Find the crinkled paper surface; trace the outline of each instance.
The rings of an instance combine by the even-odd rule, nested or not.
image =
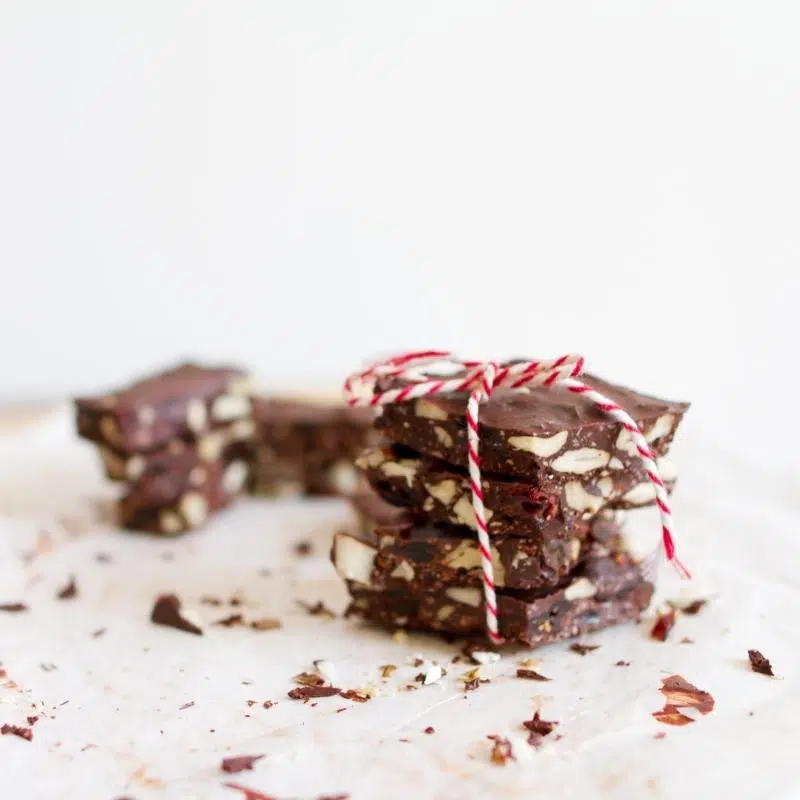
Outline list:
[[[0,798],[118,798],[241,798],[245,795],[222,786],[227,779],[281,799],[347,793],[355,800],[370,798],[798,798],[800,611],[800,491],[793,473],[766,474],[729,455],[688,440],[675,453],[683,472],[675,499],[680,553],[697,577],[688,585],[662,570],[661,597],[708,597],[710,603],[696,616],[681,616],[665,644],[648,639],[649,620],[589,637],[600,648],[580,657],[563,644],[535,651],[536,668],[549,682],[524,681],[513,676],[524,652],[511,652],[482,671],[491,681],[465,696],[458,678],[470,665],[448,663],[459,647],[414,634],[405,643],[355,621],[308,615],[295,601],[323,602],[338,613],[346,606],[346,596],[327,559],[331,533],[350,519],[341,502],[245,500],[198,534],[172,541],[125,533],[98,522],[98,507],[115,492],[103,480],[92,448],[74,440],[66,412],[0,442],[0,602],[25,601],[28,613],[0,613],[0,723],[24,724],[26,715],[39,714],[32,743],[10,735],[0,738]],[[715,710],[682,727],[663,726],[651,714],[664,706],[660,679],[676,673],[715,696]],[[314,658],[332,662],[342,689],[372,687],[377,695],[365,704],[331,696],[307,705],[287,698],[293,674],[311,669]],[[560,724],[537,751],[519,745],[520,760],[500,767],[490,763],[488,734],[518,737],[535,710]],[[194,636],[148,622],[155,595],[169,590],[203,616],[205,635]],[[264,632],[208,625],[234,610],[282,619],[283,629]],[[400,692],[420,672],[407,661],[415,653],[448,666],[448,676],[434,684]],[[628,529],[642,545],[658,536],[657,518],[648,510],[629,520]],[[229,776],[218,770],[223,757],[265,754],[252,771]],[[773,662],[775,679],[750,672],[746,654],[756,647]],[[241,610],[200,605],[201,595],[230,596],[238,591],[246,601]],[[72,574],[80,594],[73,600],[55,599]],[[295,556],[293,543],[311,540],[312,556]],[[393,676],[382,681],[378,666],[397,664]]]

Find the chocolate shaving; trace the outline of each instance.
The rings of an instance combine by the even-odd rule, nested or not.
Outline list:
[[[19,602],[12,602],[8,603],[4,603],[0,604],[0,611],[5,612],[12,613],[16,613],[23,612],[29,610],[27,605],[23,603]]]
[[[618,660],[620,661],[615,662],[614,666],[616,666],[625,667],[630,666],[631,662],[623,660]]]
[[[314,605],[300,600],[295,601],[311,616],[321,616],[327,619],[335,619],[336,616],[334,612],[327,608],[321,600],[316,602]]]
[[[752,649],[748,649],[748,655],[752,671],[764,675],[772,677],[774,676],[773,670],[770,662],[760,651]]]
[[[674,608],[670,608],[669,610],[659,615],[656,619],[650,631],[650,638],[658,641],[665,642],[676,622],[676,612]]]
[[[511,742],[506,738],[501,737],[497,735],[490,735],[486,737],[494,742],[491,750],[490,759],[493,764],[501,766],[505,766],[509,760],[515,759]]]
[[[242,613],[234,613],[213,623],[215,626],[230,627],[240,626],[244,625],[244,619]]]
[[[264,617],[253,620],[248,625],[253,629],[259,631],[265,631],[279,629],[283,626],[279,619],[268,617]]]
[[[288,696],[293,699],[300,699],[306,701],[310,698],[317,698],[328,697],[341,694],[341,689],[329,686],[301,686],[288,692]]]
[[[264,755],[258,755],[252,756],[246,755],[244,756],[229,757],[222,760],[220,768],[223,772],[233,774],[248,770],[252,770],[255,763],[264,757]]]
[[[27,741],[31,741],[33,737],[33,732],[31,728],[17,725],[3,724],[0,728],[0,735],[14,735]]]
[[[554,729],[558,723],[555,721],[549,721],[541,719],[539,711],[536,711],[532,719],[523,721],[523,726],[530,732],[528,738],[528,744],[535,747],[540,746],[542,738],[550,734]]]
[[[713,696],[709,693],[696,687],[677,674],[662,679],[661,692],[667,700],[663,709],[659,711],[653,712],[653,717],[661,723],[673,725],[684,725],[694,722],[693,718],[681,713],[680,708],[692,708],[705,715],[713,710],[715,703]]]
[[[578,654],[584,656],[588,653],[597,649],[601,646],[599,645],[589,645],[575,642],[570,645],[569,650]]]
[[[202,635],[204,631],[192,622],[188,620],[181,615],[181,603],[178,597],[174,594],[165,594],[158,597],[152,609],[150,618],[153,623],[172,628],[197,635]]]
[[[542,681],[550,681],[551,679],[543,675],[532,669],[518,668],[516,672],[516,677],[529,680]]]
[[[355,702],[362,703],[366,702],[372,699],[370,695],[364,692],[351,689],[340,692],[342,698],[351,700]]]
[[[68,583],[63,588],[57,592],[57,598],[62,600],[73,599],[78,596],[78,591],[74,576],[70,576]]]

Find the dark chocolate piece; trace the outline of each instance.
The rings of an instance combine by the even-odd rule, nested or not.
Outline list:
[[[572,393],[562,386],[529,388],[525,391],[497,390],[480,409],[480,452],[482,469],[486,472],[518,476],[536,484],[546,478],[566,482],[578,476],[599,475],[605,470],[636,468],[639,459],[633,441],[620,423],[601,411],[584,396]],[[384,406],[376,422],[377,427],[392,441],[461,467],[467,467],[467,441],[465,416],[467,395],[459,394],[429,396],[412,401]],[[625,409],[641,428],[656,457],[664,456],[688,405],[647,396],[587,374],[585,382]],[[403,384],[386,380],[383,389]]]
[[[565,482],[544,477],[538,485],[507,477],[483,472],[482,485],[489,533],[545,538],[561,535],[605,508],[626,508],[650,505],[655,499],[655,490],[641,467],[629,470],[609,470],[606,475],[576,476]],[[431,522],[461,525],[476,530],[469,477],[466,472],[439,460],[420,456],[410,451],[389,447],[368,449],[355,462],[369,484],[389,503],[423,512]],[[674,479],[673,467],[666,474]]]
[[[654,586],[644,579],[637,563],[626,554],[622,552],[590,559],[571,578],[569,584],[550,594],[504,590],[497,592],[500,633],[505,640],[535,646],[582,635],[635,618],[646,608],[652,596]],[[348,580],[352,601],[350,611],[390,629],[407,628],[462,635],[478,634],[486,630],[482,590],[476,587],[452,587],[418,593],[407,584],[383,591]]]
[[[175,594],[165,594],[158,597],[151,612],[151,621],[156,624],[174,628],[179,630],[198,635],[203,635],[203,630],[181,614],[182,605],[180,600]]]
[[[353,503],[361,512],[366,527],[359,533],[340,532],[335,535],[332,556],[333,564],[342,578],[389,589],[407,584],[416,592],[445,587],[479,587],[483,584],[477,537],[461,528],[439,527],[414,522],[413,515],[396,509],[369,495],[358,495]],[[620,526],[610,517],[598,516],[592,521],[579,523],[569,532],[559,531],[557,537],[543,541],[510,536],[493,536],[492,541],[495,583],[500,587],[516,589],[540,589],[550,591],[558,587],[587,554],[599,555],[620,547]]]
[[[153,450],[171,440],[188,434],[199,435],[213,427],[251,416],[252,412],[249,381],[243,371],[231,367],[207,368],[188,363],[140,381],[120,391],[97,397],[76,399],[78,435],[124,453]]]
[[[254,406],[258,443],[255,453],[253,489],[257,494],[276,495],[288,494],[303,495],[348,495],[356,490],[360,479],[352,464],[356,456],[368,444],[377,442],[380,438],[373,426],[374,411],[364,408],[347,408],[339,398],[258,398]]]
[[[0,735],[14,735],[27,741],[32,741],[33,737],[33,732],[31,728],[27,727],[9,724],[3,724],[0,728]]]
[[[748,656],[752,671],[761,674],[772,677],[774,676],[773,670],[770,662],[759,650],[750,649],[748,652]]]

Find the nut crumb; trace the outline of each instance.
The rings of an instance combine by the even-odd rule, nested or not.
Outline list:
[[[355,702],[362,703],[366,702],[372,699],[372,697],[368,692],[357,690],[350,689],[340,692],[340,694],[343,698],[351,700]]]
[[[392,664],[386,664],[380,666],[378,668],[383,678],[389,678],[397,670],[397,666]]]
[[[510,740],[496,735],[490,735],[486,737],[493,742],[490,759],[493,764],[500,766],[505,766],[509,760],[516,760],[514,755],[512,746]]]

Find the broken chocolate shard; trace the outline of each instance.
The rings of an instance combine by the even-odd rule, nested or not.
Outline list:
[[[363,691],[348,689],[340,693],[343,698],[351,700],[355,702],[362,703],[366,702],[372,699],[371,695]]]
[[[78,591],[74,576],[70,576],[68,583],[63,588],[57,592],[57,598],[62,600],[73,599],[78,596]]]
[[[244,625],[244,619],[242,613],[234,613],[213,623],[215,626],[232,627]]]
[[[523,721],[523,726],[529,731],[528,744],[535,747],[539,746],[543,737],[549,735],[554,729],[558,723],[554,721],[543,720],[540,716],[540,712],[536,711],[532,719]]]
[[[33,736],[33,732],[31,728],[22,726],[7,724],[3,724],[0,728],[0,735],[13,735],[26,740],[27,741],[32,741]]]
[[[569,650],[578,654],[584,656],[588,653],[597,649],[601,646],[599,645],[590,645],[584,644],[577,642],[575,642],[570,645]]]
[[[669,610],[659,615],[656,619],[650,631],[650,638],[658,641],[665,642],[676,622],[676,612],[674,608],[670,608]]]
[[[181,614],[182,603],[176,594],[165,594],[158,597],[152,609],[150,619],[154,624],[161,625],[197,635],[203,635],[203,630]]]
[[[310,698],[323,698],[341,694],[341,689],[329,686],[301,686],[288,692],[288,696],[293,699],[298,699],[306,701]]]
[[[0,611],[5,612],[12,613],[16,613],[23,612],[29,610],[27,605],[23,603],[19,602],[12,602],[8,603],[4,603],[0,604]]]
[[[550,681],[551,679],[543,675],[532,669],[518,668],[516,672],[516,677],[529,680],[542,681]]]
[[[248,770],[252,770],[255,763],[264,757],[264,755],[246,755],[244,756],[229,757],[222,760],[220,768],[223,772],[233,774]]]
[[[749,660],[752,671],[767,676],[774,677],[773,669],[769,660],[758,650],[750,649],[748,653]]]

